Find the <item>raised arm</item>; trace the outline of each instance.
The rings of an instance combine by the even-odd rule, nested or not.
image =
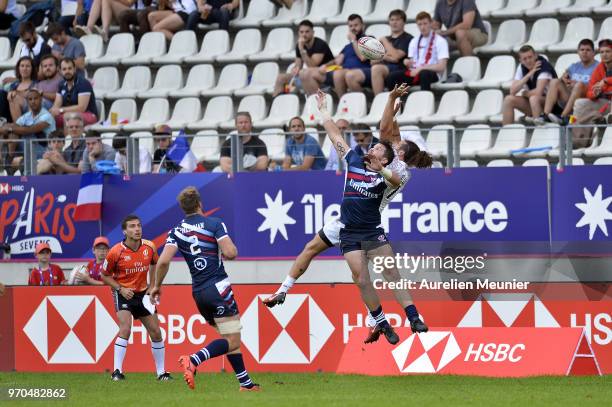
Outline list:
[[[171,244],[166,244],[159,258],[156,266],[155,273],[154,285],[149,289],[149,293],[152,304],[159,302],[159,297],[161,293],[161,286],[166,275],[169,270],[169,266],[172,259],[176,254],[178,250],[178,246]]]
[[[317,105],[322,117],[322,123],[333,145],[337,152],[339,157],[344,158],[350,148],[344,139],[341,131],[333,121],[327,109],[327,105],[326,94],[319,89],[317,93]]]
[[[394,89],[389,94],[388,100],[383,113],[380,125],[380,139],[384,141],[388,141],[393,144],[398,143],[401,139],[399,132],[395,132],[396,126],[394,118],[401,107],[401,103],[398,102],[398,98],[402,97],[408,93],[408,85],[404,83],[399,86],[395,85]]]

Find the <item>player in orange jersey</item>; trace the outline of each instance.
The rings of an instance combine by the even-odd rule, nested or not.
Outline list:
[[[119,333],[114,346],[114,370],[111,377],[113,381],[125,380],[122,369],[129,337],[131,332],[132,317],[140,320],[147,330],[151,339],[152,351],[156,366],[158,380],[163,381],[172,379],[169,373],[165,371],[164,363],[165,357],[165,349],[155,308],[150,301],[147,292],[148,287],[147,278],[152,267],[151,280],[155,279],[155,268],[158,258],[155,246],[152,242],[142,239],[142,227],[140,219],[135,215],[128,215],[122,222],[122,228],[125,239],[110,249],[102,268],[102,278],[104,283],[112,287],[115,306],[119,323]]]

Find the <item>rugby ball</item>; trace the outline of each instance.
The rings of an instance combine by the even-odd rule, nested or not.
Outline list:
[[[82,272],[86,274],[87,274],[87,265],[77,265],[69,272],[67,282],[68,285],[82,285],[83,283],[78,279],[77,278],[77,273]]]
[[[375,38],[366,36],[364,36],[358,40],[358,49],[361,54],[366,58],[370,60],[379,60],[383,58],[385,54],[385,49],[382,43]]]

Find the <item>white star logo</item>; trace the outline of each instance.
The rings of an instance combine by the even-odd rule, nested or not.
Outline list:
[[[256,231],[261,232],[270,229],[270,244],[274,243],[277,233],[280,232],[284,239],[288,240],[286,225],[291,225],[296,223],[296,220],[290,217],[288,213],[293,204],[293,201],[283,204],[282,199],[282,190],[279,190],[274,200],[266,193],[265,194],[266,208],[258,208],[257,210],[265,219]]]
[[[607,210],[608,207],[612,201],[612,196],[602,199],[602,186],[600,183],[594,195],[591,195],[590,191],[585,188],[583,189],[586,202],[584,203],[577,203],[574,205],[584,213],[582,217],[575,226],[578,228],[589,225],[589,240],[592,240],[597,228],[600,229],[607,238],[608,234],[606,223],[606,220],[612,220],[612,213]]]

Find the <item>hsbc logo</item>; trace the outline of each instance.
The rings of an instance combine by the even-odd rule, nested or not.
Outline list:
[[[0,195],[5,195],[9,193],[10,191],[10,185],[7,183],[0,183]]]
[[[393,350],[392,355],[401,373],[437,373],[461,354],[461,350],[452,332],[448,331],[432,331],[422,335],[413,334]]]
[[[242,329],[242,342],[257,361],[262,364],[308,364],[312,362],[328,340],[335,328],[321,309],[311,296],[307,294],[288,294],[283,305],[268,309],[261,301],[270,295],[260,294],[254,298],[241,317]]]
[[[46,296],[23,328],[24,332],[47,363],[52,364],[92,364],[97,362],[113,341],[119,329],[112,317],[97,297],[92,295],[68,296],[58,296]]]

